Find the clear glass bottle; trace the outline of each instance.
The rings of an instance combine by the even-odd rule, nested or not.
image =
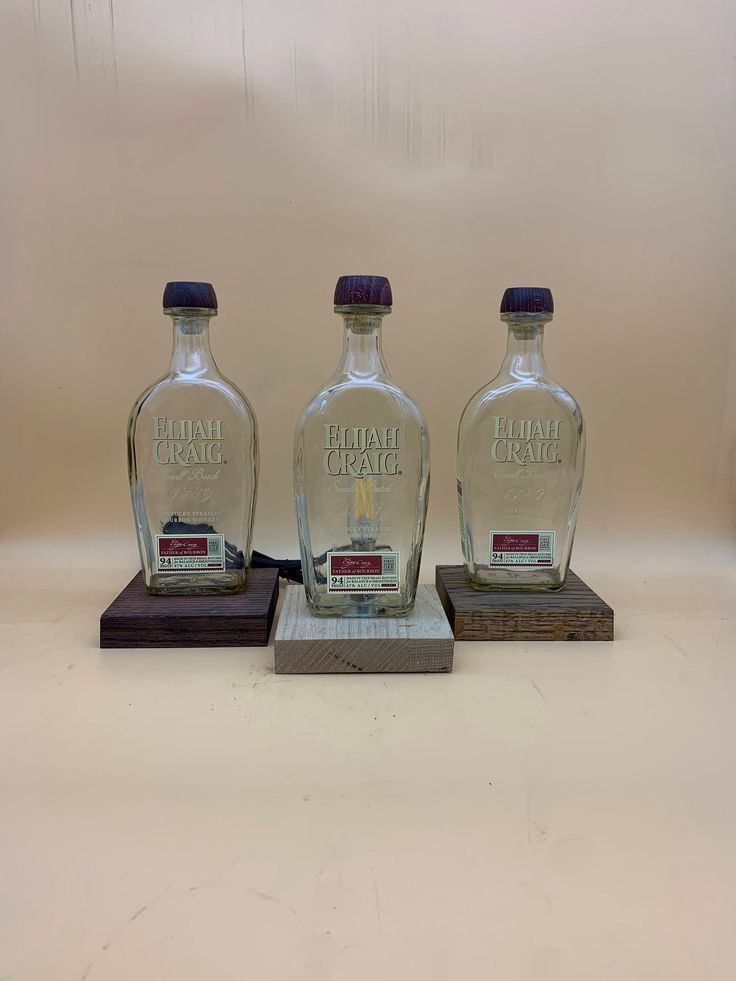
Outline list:
[[[131,496],[145,584],[150,593],[165,594],[229,593],[243,589],[250,557],[258,468],[257,426],[253,412],[244,394],[220,373],[210,349],[209,322],[218,312],[215,291],[208,283],[174,282],[166,285],[163,300],[164,311],[173,321],[173,349],[168,373],[144,391],[132,408],[128,428],[128,455]]]
[[[391,312],[392,293],[385,277],[349,276],[339,278],[334,296],[335,310],[344,320],[343,355],[337,370],[305,408],[296,427],[294,466],[296,507],[307,605],[314,615],[355,617],[407,615],[415,604],[429,488],[429,438],[426,423],[419,409],[391,378],[382,352],[381,333],[383,317]]]
[[[582,412],[573,397],[549,376],[541,347],[545,325],[553,316],[552,293],[547,289],[526,287],[506,289],[501,306],[501,318],[508,326],[507,353],[498,375],[471,398],[460,420],[458,440],[458,495],[462,545],[471,585],[482,590],[505,589],[555,590],[563,587],[568,571],[584,468],[585,438]]]

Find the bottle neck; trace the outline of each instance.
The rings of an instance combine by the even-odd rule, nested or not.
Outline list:
[[[170,313],[173,323],[173,346],[170,364],[170,374],[198,375],[216,370],[216,366],[210,345],[209,330],[209,322],[212,315],[209,311]]]
[[[362,307],[349,308],[341,307],[338,312],[343,316],[344,328],[344,338],[342,358],[337,373],[349,375],[353,378],[371,378],[389,373],[383,354],[381,330],[383,318],[390,308],[378,312],[374,309],[368,312]]]
[[[501,370],[515,379],[533,379],[545,375],[547,371],[543,353],[544,319],[523,322],[509,321],[506,355]]]

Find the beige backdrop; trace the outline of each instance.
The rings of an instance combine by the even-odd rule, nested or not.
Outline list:
[[[222,369],[248,393],[259,419],[263,461],[255,546],[268,552],[297,552],[291,497],[291,438],[299,409],[337,363],[341,337],[330,299],[337,274],[386,273],[394,286],[395,308],[384,332],[392,372],[427,413],[432,439],[433,471],[427,543],[444,541],[448,560],[458,559],[453,476],[457,421],[466,399],[497,370],[505,338],[496,312],[503,287],[520,284],[550,285],[558,311],[546,341],[550,368],[581,402],[589,427],[589,453],[578,546],[614,544],[637,556],[665,537],[683,556],[685,537],[728,540],[733,532],[734,384],[734,6],[723,0],[516,1],[364,0],[108,0],[9,0],[3,6],[3,392],[4,447],[2,529],[6,543],[48,549],[72,539],[77,548],[116,546],[122,561],[136,563],[125,466],[125,423],[133,399],[167,364],[170,328],[160,313],[161,286],[171,278],[211,279],[221,300],[213,344]]]

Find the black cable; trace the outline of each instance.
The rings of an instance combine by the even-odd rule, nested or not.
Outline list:
[[[302,584],[303,580],[301,561],[298,559],[276,559],[254,550],[251,556],[251,568],[277,568],[279,572],[279,576],[291,582]]]
[[[301,561],[297,559],[276,559],[254,550],[251,557],[251,568],[278,568],[279,576],[293,582],[303,584]],[[213,526],[205,523],[197,524],[181,521],[176,513],[162,528],[163,534],[193,535],[218,534]],[[243,553],[230,543],[225,540],[225,564],[227,570],[243,568],[245,564]]]

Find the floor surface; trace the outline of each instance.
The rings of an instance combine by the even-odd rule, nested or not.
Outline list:
[[[452,676],[273,676],[273,649],[99,651],[97,617],[134,569],[47,568],[6,561],[1,567],[0,739],[0,977],[5,981],[192,981],[253,978],[259,981],[488,981],[724,980],[736,976],[732,928],[736,903],[736,614],[736,576],[728,564],[693,577],[665,561],[652,574],[643,566],[579,571],[617,610],[615,643],[457,644]]]

